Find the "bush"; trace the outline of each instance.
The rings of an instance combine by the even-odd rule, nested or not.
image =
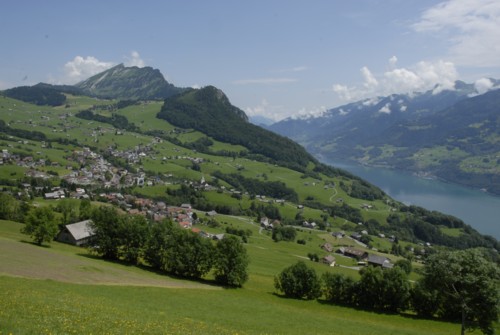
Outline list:
[[[310,300],[317,298],[321,295],[321,287],[320,282],[314,269],[308,268],[307,265],[302,261],[299,262],[283,270],[279,275],[275,277],[275,288],[279,291],[284,293],[287,297]]]

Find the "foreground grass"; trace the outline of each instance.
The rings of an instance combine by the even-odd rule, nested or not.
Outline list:
[[[321,301],[302,301],[282,298],[276,295],[272,286],[273,275],[280,271],[284,259],[296,253],[294,244],[271,244],[265,236],[248,246],[253,265],[250,268],[250,279],[243,289],[221,289],[207,284],[177,279],[159,275],[136,267],[107,262],[89,257],[83,249],[53,242],[50,247],[40,248],[24,241],[26,237],[19,233],[20,223],[0,220],[0,334],[236,334],[406,334],[456,334],[459,329],[459,325],[429,320],[420,320],[407,316],[380,314],[329,305]]]
[[[26,334],[68,334],[72,333],[121,334],[155,333],[168,334],[325,334],[329,333],[346,334],[456,334],[459,326],[433,321],[415,320],[407,317],[379,314],[326,305],[313,301],[299,301],[280,298],[269,292],[257,292],[249,290],[226,290],[220,291],[169,289],[149,287],[125,287],[70,284],[44,280],[14,278],[2,276],[0,281],[1,288],[0,295],[0,329],[1,333]]]

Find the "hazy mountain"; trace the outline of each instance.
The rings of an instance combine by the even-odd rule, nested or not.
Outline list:
[[[258,116],[250,116],[249,119],[250,122],[256,125],[266,128],[274,123],[275,122],[271,119],[264,116],[256,115]]]
[[[148,67],[126,67],[122,64],[119,65],[93,76],[75,85],[77,88],[81,89],[84,94],[101,98],[132,99],[136,100],[163,99],[185,91],[185,88],[179,88],[167,82],[159,70]]]
[[[290,118],[272,125],[270,129],[295,140],[302,144],[312,153],[334,160],[353,160],[370,165],[379,165],[438,176],[447,180],[479,188],[485,188],[494,193],[500,193],[499,151],[494,144],[500,139],[498,121],[500,113],[500,104],[495,104],[499,91],[492,91],[478,96],[473,85],[457,81],[454,90],[447,90],[436,93],[431,91],[409,95],[403,94],[368,99],[338,107],[327,111],[323,116],[297,119]]]

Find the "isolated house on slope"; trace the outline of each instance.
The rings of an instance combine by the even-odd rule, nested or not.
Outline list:
[[[56,239],[61,242],[75,245],[79,246],[86,245],[90,243],[95,233],[91,225],[91,219],[71,224],[65,225],[63,229],[57,236]]]

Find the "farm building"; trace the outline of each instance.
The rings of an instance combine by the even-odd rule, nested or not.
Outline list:
[[[56,239],[61,242],[75,245],[80,246],[89,244],[91,240],[95,234],[92,228],[91,224],[91,220],[85,220],[77,223],[69,224],[64,226],[63,230],[58,234]]]
[[[335,266],[335,264],[336,260],[334,256],[330,255],[327,255],[321,259],[321,262],[330,266]]]

